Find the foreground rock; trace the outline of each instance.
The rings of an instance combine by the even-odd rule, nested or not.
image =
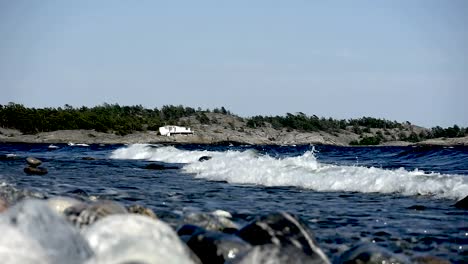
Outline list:
[[[2,233],[1,237],[5,237],[5,231],[11,234],[18,233],[22,234],[18,238],[18,243],[25,243],[38,258],[38,263],[43,260],[46,263],[82,263],[93,255],[92,251],[85,239],[80,235],[78,230],[74,228],[62,217],[51,210],[45,201],[33,200],[25,200],[8,209],[8,210],[0,215],[0,223],[2,226]],[[18,261],[13,263],[22,263],[23,259],[27,263],[27,258],[21,254],[29,255],[28,250],[24,247],[18,247],[25,249],[22,251],[2,252],[2,264],[4,259],[18,259]]]
[[[126,208],[120,204],[116,202],[105,200],[89,204],[83,203],[79,203],[73,206],[66,208],[63,212],[67,219],[76,226],[80,228],[90,225],[99,220],[105,217],[110,215],[121,214],[127,214],[128,212]]]
[[[240,255],[244,254],[252,247],[248,243],[236,236],[219,232],[209,231],[197,226],[189,225],[184,225],[178,231],[178,235],[181,236],[190,248],[199,258],[204,263],[224,263],[227,261],[233,261]]]
[[[233,264],[281,264],[285,263],[290,264],[306,264],[323,263],[320,259],[312,260],[299,249],[295,247],[288,246],[286,247],[282,247],[270,244],[269,245],[255,246],[250,251],[231,262],[228,263]]]
[[[171,227],[162,221],[143,216],[132,214],[124,215],[111,215],[93,224],[83,231],[83,234],[97,255],[87,263],[143,263],[147,264],[166,263],[195,263],[190,257],[190,251],[181,241]]]
[[[157,216],[152,209],[136,204],[129,206],[127,209],[129,213],[142,215],[147,216],[151,218],[155,219],[159,218]]]
[[[52,262],[50,258],[46,254],[39,242],[32,239],[28,236],[24,234],[17,228],[5,223],[0,223],[0,229],[2,233],[0,236],[0,259],[2,264],[48,264]]]
[[[328,264],[330,261],[318,245],[312,233],[305,224],[291,214],[283,212],[260,217],[241,229],[237,234],[240,237],[253,245],[274,245],[283,249],[284,250],[289,247],[295,248],[299,251],[303,253],[306,258],[302,259],[300,263],[304,263],[308,262],[315,263],[323,263]],[[283,255],[279,251],[276,255]],[[259,253],[265,250],[259,249]]]
[[[232,233],[236,232],[239,227],[236,223],[233,222],[230,218],[230,214],[227,212],[229,215],[225,215],[221,214],[217,211],[211,213],[193,212],[189,213],[184,216],[184,223],[199,226],[207,230],[212,231],[219,231],[227,233]],[[232,229],[235,232],[231,232]]]
[[[78,206],[84,203],[74,198],[69,197],[65,197],[59,196],[61,197],[55,197],[47,199],[47,203],[50,208],[57,213],[61,215],[63,215],[65,211],[69,208]]]

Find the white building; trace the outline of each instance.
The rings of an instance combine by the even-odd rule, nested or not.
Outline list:
[[[162,126],[164,127],[160,127],[159,130],[160,134],[164,136],[170,136],[176,134],[193,134],[193,131],[191,131],[191,128],[182,127],[178,126]]]

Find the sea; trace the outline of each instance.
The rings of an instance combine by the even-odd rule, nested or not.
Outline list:
[[[176,228],[181,224],[185,214],[192,212],[210,212],[221,210],[231,213],[234,221],[242,225],[261,215],[278,212],[289,212],[300,218],[308,225],[326,254],[333,260],[352,246],[362,243],[374,243],[392,252],[410,257],[422,255],[429,255],[448,260],[453,263],[468,263],[468,210],[454,208],[453,204],[468,195],[468,147],[440,147],[418,146],[396,147],[385,146],[373,147],[348,147],[312,145],[282,146],[240,145],[227,144],[217,145],[163,145],[141,144],[126,145],[44,144],[0,144],[0,188],[12,187],[40,194],[45,197],[79,195],[94,199],[104,199],[118,201],[127,205],[138,204],[146,206],[154,210],[158,217]],[[23,170],[26,165],[25,158],[30,156],[43,160],[42,166],[48,169],[48,175],[26,175]],[[160,164],[157,170],[146,169],[147,164]],[[212,157],[208,160],[198,161],[202,156]]]

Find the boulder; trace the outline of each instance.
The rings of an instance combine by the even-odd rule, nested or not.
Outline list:
[[[154,219],[157,219],[157,217],[153,210],[149,208],[136,204],[129,206],[127,209],[129,213],[144,215]]]
[[[0,187],[0,199],[3,199],[6,203],[8,205],[16,204],[19,201],[23,199],[28,198],[45,199],[47,196],[44,194],[27,190],[18,189],[10,185],[5,185]]]
[[[64,210],[64,214],[68,220],[76,226],[80,228],[87,226],[101,219],[110,215],[121,214],[127,214],[128,212],[126,208],[120,204],[114,201],[102,200],[89,204],[79,203]]]
[[[288,213],[283,212],[281,213],[269,214],[258,218],[245,226],[236,233],[240,237],[253,245],[263,245],[272,244],[282,248],[293,247],[298,249],[308,256],[313,263],[330,263],[330,261],[318,245],[313,234],[303,222],[294,216]]]
[[[455,208],[464,209],[468,209],[468,194],[466,197],[456,202],[453,206],[457,207]]]
[[[236,230],[240,227],[235,223],[228,217],[226,215],[213,213],[192,212],[184,215],[184,223],[199,226],[211,231],[220,231],[224,232],[224,230],[232,230],[232,229]]]
[[[66,197],[58,196],[59,197],[54,197],[47,200],[47,203],[50,208],[57,213],[61,215],[63,215],[65,210],[68,208],[82,204],[82,202],[76,199],[70,197]]]
[[[135,214],[128,214],[124,215],[112,215],[98,221],[81,232],[97,255],[88,263],[195,263],[190,257],[190,251],[169,225],[159,220]]]
[[[18,229],[9,224],[4,223],[0,223],[0,229],[2,233],[0,237],[0,259],[2,264],[46,264],[51,263],[51,259],[47,256],[46,252],[39,243],[31,237],[24,234]]]
[[[0,224],[9,226],[16,229],[26,238],[41,246],[44,254],[50,261],[50,263],[82,263],[94,254],[93,253],[86,240],[80,235],[79,231],[72,226],[62,217],[51,210],[45,201],[33,200],[23,200],[0,215]],[[2,227],[2,233],[1,237],[11,237],[4,235]]]
[[[364,244],[360,244],[353,247],[346,251],[341,255],[339,263],[346,264],[366,264],[389,263],[401,264],[404,263],[409,263],[411,262],[404,257],[391,252],[386,249],[370,243],[366,243]]]
[[[27,157],[26,160],[29,166],[34,168],[40,166],[42,163],[43,162],[38,159],[33,157]]]
[[[40,167],[33,167],[29,166],[24,168],[24,172],[29,175],[44,175],[48,173],[48,170],[46,168]]]
[[[305,264],[324,263],[319,260],[315,259],[315,261],[311,256],[307,255],[301,250],[295,247],[288,246],[286,247],[282,247],[271,244],[266,245],[255,246],[250,250],[244,254],[232,261],[226,263],[233,264],[282,264],[286,263],[291,264]]]
[[[221,264],[235,259],[239,256],[247,252],[251,247],[248,243],[236,236],[223,233],[220,232],[206,231],[205,232],[198,230],[187,240],[187,244],[190,248],[199,258],[204,263],[217,263]]]

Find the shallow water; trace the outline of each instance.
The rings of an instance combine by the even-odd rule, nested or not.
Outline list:
[[[0,155],[16,154],[18,159],[0,159],[0,182],[10,184],[18,188],[36,191],[49,195],[69,195],[79,190],[89,196],[120,201],[127,204],[138,203],[149,206],[164,220],[176,227],[181,223],[184,213],[192,211],[208,212],[221,209],[231,212],[238,224],[244,224],[257,215],[273,212],[286,211],[296,214],[308,223],[328,256],[332,259],[351,246],[364,241],[376,243],[398,253],[409,256],[428,254],[461,263],[468,261],[468,212],[452,207],[455,201],[468,195],[468,148],[392,147],[272,146],[209,146],[191,145],[169,146],[133,145],[92,145],[88,147],[60,145],[58,149],[49,150],[47,144],[0,144]],[[23,171],[26,156],[33,156],[42,160],[49,173],[44,176],[27,176]],[[144,165],[154,162],[178,168],[164,170],[145,170]],[[206,155],[214,158],[204,162],[198,162],[198,158]],[[91,156],[96,160],[82,160]]]

